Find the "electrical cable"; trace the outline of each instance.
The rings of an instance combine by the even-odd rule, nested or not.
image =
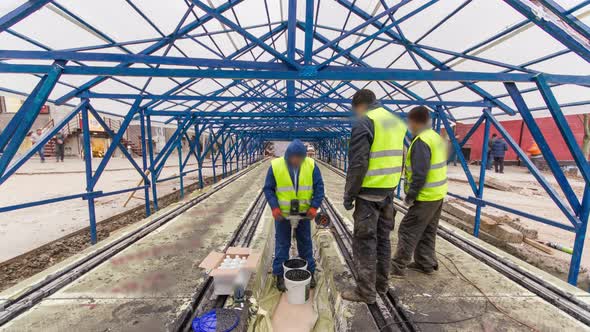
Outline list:
[[[478,286],[472,281],[462,273],[453,260],[448,256],[438,251],[435,252],[440,255],[447,259],[451,263],[463,280],[467,282],[472,286],[477,289],[496,310],[517,323],[526,327],[532,331],[538,332],[539,330],[537,328],[530,325],[514,317],[509,314],[503,309],[499,307],[496,303],[492,301],[488,295]],[[456,276],[457,274],[453,273],[445,263],[441,262],[445,267],[448,271]]]

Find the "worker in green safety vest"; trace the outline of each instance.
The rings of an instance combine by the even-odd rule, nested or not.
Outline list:
[[[447,143],[438,133],[431,128],[430,113],[429,109],[423,106],[412,108],[408,114],[408,127],[414,138],[408,150],[405,167],[404,202],[409,208],[399,226],[397,249],[392,264],[392,275],[397,278],[405,278],[407,268],[426,274],[432,274],[438,267],[435,251],[435,241],[440,214],[442,209],[443,201],[447,194]]]
[[[341,295],[346,300],[359,302],[374,303],[378,293],[388,292],[388,284],[391,256],[390,234],[394,227],[395,212],[393,202],[395,191],[400,181],[403,164],[404,137],[407,131],[406,125],[400,118],[384,108],[377,102],[375,94],[366,88],[356,92],[352,99],[352,109],[358,117],[352,129],[348,153],[349,159],[343,204],[348,211],[354,208],[353,256],[358,276],[356,288],[343,291]]]
[[[275,276],[277,289],[282,292],[286,291],[284,275],[283,263],[290,258],[292,227],[289,219],[293,218],[300,219],[294,231],[296,240],[299,257],[307,261],[307,269],[312,274],[311,278],[310,287],[314,288],[316,283],[314,275],[315,269],[315,263],[313,252],[311,229],[311,219],[315,218],[324,197],[324,185],[320,171],[314,160],[307,156],[307,149],[302,141],[295,139],[286,149],[284,157],[275,158],[272,162],[267,174],[263,191],[272,211],[275,222],[275,251],[273,263],[273,272]]]

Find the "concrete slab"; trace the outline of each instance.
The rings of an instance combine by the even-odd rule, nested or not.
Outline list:
[[[197,267],[200,262],[211,250],[222,250],[260,190],[268,165],[263,164],[165,225],[112,258],[3,327],[0,331],[38,331],[41,323],[44,331],[63,331],[64,326],[82,331],[120,331],[166,331],[207,275]],[[134,324],[135,315],[138,321]]]
[[[0,329],[7,332],[29,332],[37,331],[52,332],[77,331],[166,331],[171,329],[171,325],[181,311],[189,302],[189,298],[145,298],[141,299],[106,299],[98,300],[70,299],[48,300],[32,309],[17,322],[8,324]]]
[[[430,277],[414,271],[408,271],[408,276],[405,280],[394,279],[390,280],[403,305],[410,310],[419,327],[426,331],[455,331],[498,330],[515,331],[528,329],[523,323],[542,331],[581,331],[590,329],[535,295],[441,238],[437,238],[437,250],[440,266],[439,271]],[[352,230],[352,211],[346,211],[342,205],[343,190],[345,182],[343,178],[321,165],[327,194]],[[506,257],[565,290],[585,298],[588,294],[548,274],[465,233],[461,233],[486,247]],[[392,245],[394,250],[397,243],[397,230],[392,235]],[[396,218],[398,224],[402,217],[399,212]],[[494,306],[498,307],[502,312],[498,311]]]

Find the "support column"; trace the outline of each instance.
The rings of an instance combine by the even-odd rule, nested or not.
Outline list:
[[[195,127],[196,136],[195,138],[196,142],[195,146],[197,157],[198,168],[199,186],[202,190],[204,186],[202,170],[204,156],[202,155],[201,140],[200,141],[201,132],[199,129],[199,125],[195,123]]]
[[[88,195],[86,198],[88,204],[90,231],[91,244],[97,244],[96,218],[95,213],[95,205],[93,193],[94,189],[92,167],[92,156],[91,141],[89,125],[88,107],[85,107],[81,110],[82,114],[82,123],[83,143],[85,167],[86,187],[86,191]]]
[[[147,158],[146,135],[144,110],[142,108],[140,111],[140,135],[142,154],[142,167],[143,173],[147,175],[148,171]],[[148,186],[152,183],[146,181],[144,189],[145,212],[145,216],[148,217],[151,215],[151,209],[149,195],[149,190]]]
[[[178,138],[177,145],[177,149],[179,165],[179,177],[180,185],[179,183],[180,189],[180,198],[184,200],[184,191],[183,170],[182,149],[182,135],[179,135]],[[180,126],[180,121],[181,120],[177,119],[177,131]]]
[[[157,174],[154,161],[153,148],[152,128],[151,123],[151,116],[147,114],[146,118],[147,130],[148,144],[148,148],[150,164],[151,185],[152,191],[154,211],[158,211],[158,206],[157,183]]]
[[[485,184],[485,177],[487,168],[488,150],[488,145],[490,133],[490,122],[486,118],[484,126],[484,136],[483,141],[481,162],[477,195],[476,195],[479,200],[483,199],[483,196]],[[473,234],[475,237],[479,237],[479,233],[481,220],[481,215],[482,205],[478,203],[476,207],[476,212],[474,222],[474,229]]]

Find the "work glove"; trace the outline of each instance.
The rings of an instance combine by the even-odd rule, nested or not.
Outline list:
[[[354,207],[353,200],[351,199],[345,198],[343,204],[344,208],[347,210],[352,210]]]
[[[307,210],[306,217],[310,219],[310,220],[314,219],[317,215],[317,211],[318,209],[314,207],[312,207]]]
[[[280,209],[281,208],[273,208],[272,210],[272,214],[275,221],[281,221],[285,220]]]
[[[404,198],[404,203],[409,207],[413,206],[415,201],[415,199],[410,197],[411,196],[406,195]]]

